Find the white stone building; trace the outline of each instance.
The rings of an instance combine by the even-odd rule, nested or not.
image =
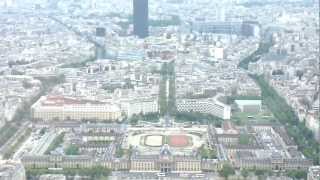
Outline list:
[[[158,102],[157,98],[141,98],[139,99],[129,100],[121,103],[121,107],[122,111],[126,113],[128,117],[130,117],[135,114],[140,114],[140,113],[144,114],[153,113],[157,113],[159,109],[158,106]]]
[[[181,100],[177,100],[176,106],[177,104],[177,110],[180,112],[191,112],[191,111],[195,112],[212,114],[213,115],[219,117],[223,119],[230,119],[231,115],[231,107],[216,100],[212,99],[204,99],[206,100],[198,99],[179,99]]]
[[[84,120],[113,121],[120,120],[121,116],[121,112],[120,108],[116,105],[103,102],[64,97],[60,96],[42,96],[32,107],[32,111],[33,119],[46,121],[61,120]]]

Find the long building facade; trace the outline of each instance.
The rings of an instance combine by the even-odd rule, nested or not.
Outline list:
[[[157,113],[159,110],[158,100],[155,98],[139,98],[141,99],[137,99],[126,101],[121,103],[121,108],[124,113],[129,117],[130,117],[135,114],[142,114]]]
[[[56,168],[91,168],[97,166],[101,166],[108,169],[115,171],[145,172],[161,172],[165,173],[176,172],[192,172],[196,173],[204,171],[217,171],[222,168],[223,162],[216,159],[202,159],[201,157],[197,156],[190,155],[186,156],[182,155],[177,155],[173,154],[168,145],[164,145],[160,150],[159,154],[154,155],[140,154],[136,151],[132,151],[132,155],[129,157],[124,157],[118,158],[114,157],[98,158],[88,155],[69,156],[57,155],[33,155],[23,156],[22,161],[23,165],[27,168],[39,169]]]
[[[202,160],[196,157],[172,156],[165,156],[161,155],[157,156],[135,156],[130,159],[123,158],[119,158],[115,159],[114,158],[97,160],[90,156],[49,156],[27,156],[23,157],[22,161],[23,165],[27,168],[41,169],[54,168],[75,168],[73,169],[82,168],[91,168],[97,166],[101,166],[108,169],[115,171],[145,172],[162,172],[166,173],[173,172],[194,172],[194,173],[206,171],[217,171],[221,169],[223,164],[217,160]]]
[[[250,169],[257,168],[262,169],[281,170],[291,170],[302,169],[307,170],[311,165],[312,167],[312,160],[308,159],[294,158],[264,158],[260,159],[254,158],[249,158],[245,159],[243,158],[239,158],[235,160],[234,165],[237,168],[246,169]]]
[[[102,102],[85,100],[81,100],[72,98],[53,96],[42,96],[32,107],[32,113],[33,119],[37,120],[46,121],[52,121],[75,120],[88,120],[113,121],[120,120],[121,116],[121,111],[119,107],[115,105],[109,104]]]
[[[211,114],[215,116],[219,117],[223,119],[230,119],[231,115],[231,107],[222,103],[212,100],[213,101],[208,100],[192,99],[179,99],[176,104],[177,106],[177,111],[182,112],[192,112],[190,111],[197,112]]]
[[[230,22],[220,21],[214,22],[216,21],[211,21],[207,22],[206,21],[202,22],[193,22],[191,26],[192,30],[196,31],[200,33],[204,33],[225,34],[232,34],[246,36],[254,36],[259,37],[260,35],[260,25],[256,22],[251,22],[247,21],[241,22]]]

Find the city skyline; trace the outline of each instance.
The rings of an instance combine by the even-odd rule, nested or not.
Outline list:
[[[319,0],[161,0],[155,1],[147,0],[5,0],[0,3],[0,180],[46,180],[87,179],[92,180],[117,179],[159,180],[163,179],[186,180],[192,179],[209,180],[239,179],[244,180],[320,180],[320,72],[319,45],[320,39],[319,16]]]

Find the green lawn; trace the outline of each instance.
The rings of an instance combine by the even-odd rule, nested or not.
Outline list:
[[[262,123],[275,122],[275,119],[273,115],[267,110],[263,110],[262,112],[258,113],[252,113],[236,111],[237,112],[232,112],[232,116],[231,118],[233,121],[234,122],[239,125],[246,125],[249,121],[253,122],[254,121]],[[248,118],[248,116],[250,116],[253,118]]]

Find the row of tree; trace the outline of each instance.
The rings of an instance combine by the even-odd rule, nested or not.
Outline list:
[[[161,75],[161,80],[159,86],[159,102],[160,115],[163,116],[168,114],[169,115],[173,116],[176,112],[176,92],[175,77],[176,79],[175,72],[175,62],[173,61],[169,63],[166,62],[162,65],[160,73]]]
[[[262,98],[264,102],[268,107],[273,114],[277,119],[281,123],[286,126],[286,130],[291,137],[293,137],[298,146],[299,150],[303,152],[306,157],[313,159],[315,164],[320,164],[320,146],[315,139],[312,132],[306,127],[304,122],[300,122],[298,117],[290,105],[287,104],[286,100],[277,93],[274,88],[270,86],[268,82],[267,82],[262,74],[261,76],[255,75],[249,75],[257,84],[260,88],[262,92]],[[250,62],[255,62],[259,60],[261,55],[268,53],[270,48],[273,46],[272,42],[261,42],[258,49],[252,54],[241,61],[238,66],[239,67],[247,70]]]
[[[291,106],[287,104],[286,100],[277,93],[268,83],[263,76],[251,75],[251,76],[260,87],[262,92],[262,97],[265,103],[273,114],[279,121],[281,123],[286,126],[286,129],[289,135],[289,136],[293,137],[298,146],[299,150],[303,152],[306,157],[313,159],[315,164],[319,164],[320,158],[320,146],[315,139],[312,132],[306,127],[304,122],[300,122],[296,114],[293,110]]]
[[[20,136],[18,140],[12,145],[14,146],[11,146],[9,150],[5,153],[3,157],[6,159],[10,159],[16,152],[18,149],[22,144],[31,134],[32,130],[29,128],[27,128],[24,132],[22,136]]]
[[[88,177],[90,178],[88,179],[93,179],[97,180],[102,179],[107,179],[111,172],[110,170],[101,166],[94,166],[96,167],[89,168],[69,169],[56,170],[42,169],[26,169],[27,179],[38,179],[40,175],[47,174],[62,174],[70,178],[71,177],[73,177],[77,175]]]
[[[218,127],[221,127],[223,121],[224,120],[220,118],[210,114],[208,114],[197,112],[180,112],[176,111],[174,115],[176,121],[181,122],[197,123],[202,124],[213,124]],[[158,121],[160,117],[160,113],[148,113],[146,114],[135,114],[131,116],[128,120],[128,122],[132,125],[137,125],[139,121],[154,122],[158,122]]]
[[[11,121],[6,123],[0,130],[0,147],[3,145],[17,132],[18,128],[22,123],[24,119],[30,119],[31,117],[31,108],[30,108],[40,97],[44,95],[51,90],[51,88],[58,84],[63,83],[65,79],[64,75],[57,75],[59,76],[43,77],[38,77],[37,79],[41,81],[42,85],[41,85],[39,93],[28,100],[24,100],[24,102],[22,102],[22,104],[17,110]],[[11,154],[10,152],[9,157]],[[31,87],[26,87],[29,88]]]
[[[216,116],[209,114],[202,113],[198,112],[176,112],[175,117],[176,121],[187,122],[193,123],[208,124],[213,124],[218,127],[222,127],[221,126],[224,120]]]
[[[248,67],[251,62],[257,62],[260,58],[261,55],[265,53],[268,53],[270,48],[274,45],[270,42],[261,42],[259,45],[258,49],[250,55],[242,60],[239,64],[238,67],[240,67],[244,69],[248,70]]]
[[[18,129],[17,126],[16,126],[11,123],[6,123],[0,130],[0,147],[6,143],[9,139],[9,138],[13,136]]]
[[[65,133],[62,133],[58,135],[52,142],[49,146],[45,153],[46,154],[50,154],[50,152],[54,150],[61,145],[64,141],[64,139]]]

